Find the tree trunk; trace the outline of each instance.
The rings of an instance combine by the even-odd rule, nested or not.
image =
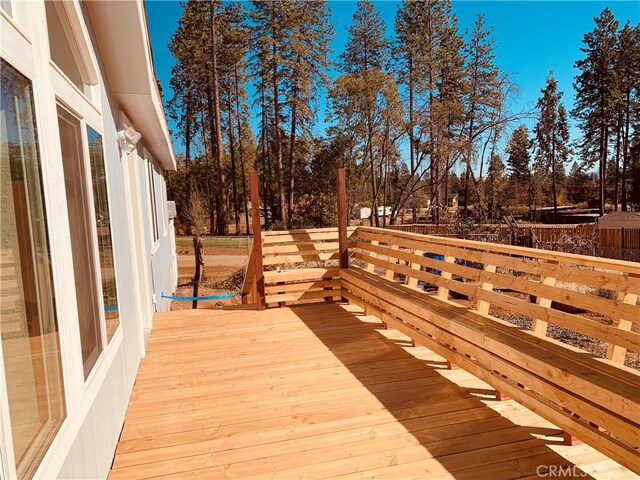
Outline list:
[[[621,146],[622,114],[622,107],[620,104],[618,107],[618,113],[616,121],[616,151],[615,155],[616,161],[614,179],[615,177],[614,194],[614,211],[618,211],[619,188],[620,176],[620,152]]]
[[[626,108],[624,124],[623,149],[622,157],[623,155],[622,178],[622,189],[621,193],[622,197],[622,211],[627,211],[628,207],[627,204],[627,169],[628,161],[629,139],[630,113],[630,90],[627,90],[626,95]]]
[[[473,136],[474,118],[475,106],[472,104],[470,108],[470,121],[468,133],[468,138],[467,155],[466,162],[467,166],[465,176],[465,195],[463,211],[466,217],[468,215],[469,191],[469,182],[471,170],[471,164],[473,152]]]
[[[214,141],[215,141],[218,186],[217,191],[217,221],[218,223],[216,231],[219,235],[228,235],[228,221],[227,198],[224,170],[221,119],[219,93],[219,85],[217,55],[217,35],[214,2],[210,0],[210,6],[211,36],[212,34],[211,52],[212,70],[210,73],[212,82],[213,96],[213,112],[215,119]]]
[[[202,131],[203,135],[203,143],[205,150],[205,155],[207,159],[207,164],[212,168],[207,178],[207,189],[209,217],[209,236],[215,233],[215,203],[214,196],[217,200],[217,195],[214,194],[214,174],[217,174],[214,159],[216,146],[213,139],[215,127],[211,89],[210,87],[205,93],[207,101],[207,106],[208,116],[205,115],[204,108],[202,113],[203,125]],[[208,135],[205,134],[205,125],[208,125]],[[209,75],[208,81],[211,82],[211,75]],[[207,120],[205,123],[205,117]]]
[[[237,236],[240,232],[240,221],[238,205],[237,190],[237,177],[236,166],[235,143],[233,121],[231,95],[228,95],[228,127],[229,145],[231,166],[232,186],[232,199],[235,223],[235,233]]]
[[[551,159],[552,171],[552,188],[553,204],[554,218],[554,222],[557,222],[557,194],[556,171],[556,153],[555,130],[555,125],[551,128],[553,128],[551,141],[552,145]]]
[[[413,56],[411,52],[409,52],[408,65],[408,70],[409,108],[409,137],[411,176],[415,175],[415,154],[414,131],[414,96],[413,73]],[[417,211],[416,192],[414,191],[411,195],[412,199],[411,203],[412,207],[412,214],[413,224],[417,223]]]
[[[185,209],[188,213],[191,209],[191,176],[190,172],[191,152],[191,92],[190,88],[187,92],[185,124],[185,204],[186,202]],[[185,231],[186,235],[192,235],[193,226],[190,220],[185,226]]]
[[[288,214],[289,212],[287,228],[292,229],[292,214],[294,207],[294,192],[295,174],[294,170],[295,162],[294,158],[295,150],[296,131],[297,111],[296,105],[297,101],[297,90],[294,84],[293,91],[291,109],[291,121],[290,138],[289,161],[288,204]],[[294,71],[294,79],[296,75]]]
[[[242,144],[242,139],[241,116],[239,102],[239,95],[238,78],[237,63],[234,67],[235,99],[236,113],[236,118],[239,147],[239,156],[242,179],[242,185],[243,205],[245,220],[246,235],[249,236],[249,215],[247,205],[247,194],[245,174],[245,166],[243,149]]]
[[[608,129],[606,125],[602,125],[601,128],[600,151],[600,177],[599,181],[600,197],[600,203],[599,212],[600,216],[603,216],[605,212],[606,188],[606,172],[607,154],[608,142],[607,144]]]
[[[274,142],[276,161],[276,171],[278,183],[279,202],[281,221],[288,226],[288,219],[286,205],[285,184],[284,179],[282,145],[281,141],[280,122],[279,88],[278,81],[277,43],[275,40],[278,38],[275,29],[275,3],[272,3],[273,42],[272,47],[272,80],[274,111]]]

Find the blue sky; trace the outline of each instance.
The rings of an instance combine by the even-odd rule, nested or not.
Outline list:
[[[553,70],[561,90],[565,92],[564,101],[568,111],[573,107],[573,80],[577,72],[573,66],[575,61],[583,56],[580,50],[583,34],[593,29],[593,20],[605,7],[609,7],[622,26],[628,19],[634,24],[640,23],[640,3],[633,1],[611,2],[583,1],[453,1],[453,9],[458,18],[461,33],[470,28],[478,13],[484,14],[486,25],[493,27],[496,44],[496,62],[503,71],[509,72],[519,88],[519,95],[512,101],[511,110],[518,111],[534,107],[549,71]],[[146,6],[156,72],[163,86],[165,103],[172,95],[169,84],[173,59],[167,47],[171,36],[176,28],[181,9],[178,1],[146,0]],[[332,11],[331,20],[336,35],[331,45],[333,52],[331,56],[335,61],[343,49],[347,38],[347,30],[356,7],[356,1],[328,1]],[[399,3],[395,1],[374,1],[386,24],[388,37],[393,35],[394,19]],[[315,133],[323,134],[325,126],[326,92],[322,91],[318,100],[318,122]],[[174,136],[174,145],[176,152],[183,152],[183,140]],[[574,126],[571,133],[574,140],[580,133]],[[174,129],[172,121],[169,128]]]

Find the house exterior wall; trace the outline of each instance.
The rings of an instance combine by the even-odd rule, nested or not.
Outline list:
[[[153,312],[170,309],[170,303],[160,297],[162,293],[173,293],[176,283],[175,244],[173,224],[165,218],[166,188],[163,172],[156,162],[154,171],[159,225],[159,240],[152,243],[151,216],[144,151],[146,149],[144,136],[132,154],[123,153],[118,144],[116,134],[126,121],[126,114],[116,100],[107,82],[99,46],[93,36],[91,22],[78,1],[73,0],[68,8],[76,15],[80,28],[75,32],[88,48],[99,82],[82,93],[50,62],[44,1],[22,2],[13,0],[11,16],[0,9],[0,57],[32,81],[48,228],[59,331],[66,407],[66,417],[35,473],[35,478],[107,478],[140,360],[145,354],[145,329],[151,328]],[[56,110],[56,102],[63,104],[79,114],[84,122],[102,135],[104,152],[120,320],[120,325],[101,353],[89,376],[85,379],[83,374],[73,269],[73,253],[71,246]],[[16,477],[2,355],[0,354],[0,447],[2,479]],[[137,233],[143,233],[144,242],[136,242]]]

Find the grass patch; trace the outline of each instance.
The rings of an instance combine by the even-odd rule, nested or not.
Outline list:
[[[250,242],[250,240],[245,237],[201,237],[202,244],[204,248],[231,248],[246,249]],[[193,247],[193,242],[192,237],[182,236],[176,237],[176,246],[184,248]]]

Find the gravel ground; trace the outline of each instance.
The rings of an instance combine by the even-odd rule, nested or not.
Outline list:
[[[547,336],[566,344],[582,349],[602,358],[606,356],[607,348],[607,344],[595,338],[551,324],[548,325]],[[490,310],[490,314],[496,317],[509,322],[527,330],[531,330],[532,318],[527,316],[514,315],[503,309],[492,306]],[[640,353],[628,351],[625,360],[625,365],[632,368],[640,370]],[[612,319],[603,315],[588,313],[583,313],[584,317],[610,325],[612,324]],[[455,299],[455,301],[463,305],[471,307],[475,306],[475,302]],[[502,292],[506,294],[523,298],[523,294],[508,292]],[[633,330],[637,330],[637,326]]]

